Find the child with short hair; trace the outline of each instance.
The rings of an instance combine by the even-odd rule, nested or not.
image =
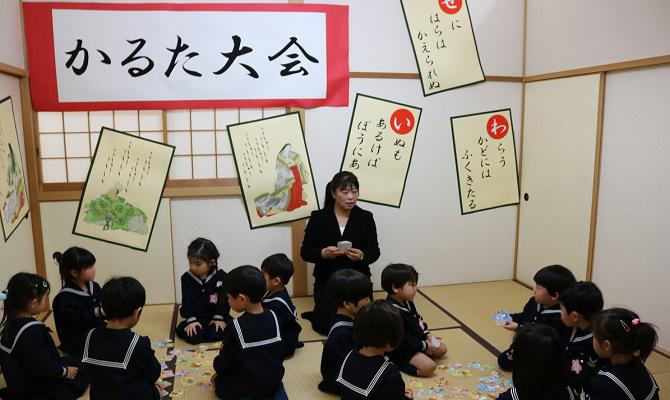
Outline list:
[[[561,340],[554,329],[546,325],[539,323],[537,324],[526,324],[517,330],[511,347],[514,351],[513,376],[513,386],[505,392],[498,396],[498,400],[574,400],[573,394],[567,383],[568,370]]]
[[[587,388],[590,380],[597,371],[606,365],[605,361],[598,356],[594,349],[593,344],[591,323],[596,314],[602,311],[604,301],[601,290],[592,282],[581,281],[560,293],[561,320],[565,326],[573,329],[565,342],[565,350],[570,370],[569,385],[578,396]]]
[[[513,331],[528,323],[543,323],[555,329],[562,341],[567,336],[567,328],[561,323],[559,298],[562,291],[575,284],[576,280],[572,272],[564,266],[558,265],[550,265],[540,269],[533,277],[535,284],[533,295],[524,307],[521,313],[511,314],[512,320],[502,325],[505,329]],[[499,354],[498,361],[500,368],[506,371],[511,371],[513,363],[513,352],[509,349]]]
[[[284,253],[278,253],[268,257],[262,262],[261,267],[266,287],[266,292],[262,300],[262,304],[264,308],[274,311],[279,320],[282,339],[286,352],[286,357],[292,356],[298,347],[304,347],[303,343],[299,341],[299,335],[302,329],[297,320],[297,314],[296,309],[286,289],[286,285],[290,280],[294,271],[292,262]]]
[[[364,306],[370,303],[370,299],[372,295],[372,283],[369,278],[361,272],[351,269],[337,270],[328,280],[328,289],[331,299],[336,306],[337,310],[325,344],[323,349],[320,368],[323,379],[318,386],[319,390],[335,394],[340,394],[340,387],[335,382],[344,359],[349,352],[357,347],[353,332],[354,321],[359,310]]]
[[[383,271],[381,277],[381,286],[388,294],[386,301],[400,312],[403,322],[404,333],[402,342],[389,354],[390,359],[397,364],[402,371],[411,375],[427,377],[432,375],[437,367],[434,359],[439,359],[447,353],[447,346],[430,333],[427,324],[418,313],[413,301],[417,291],[418,273],[413,266],[405,264],[390,264]]]
[[[181,276],[182,302],[179,314],[185,319],[176,326],[176,333],[178,337],[190,344],[198,344],[208,342],[222,341],[224,328],[230,321],[229,308],[223,292],[224,298],[219,301],[219,291],[226,277],[226,273],[218,267],[219,252],[213,242],[204,238],[197,238],[189,244],[187,254],[190,269]]]
[[[610,308],[595,317],[593,323],[593,343],[596,353],[602,358],[608,359],[612,364],[601,369],[591,380],[588,391],[589,400],[659,400],[659,389],[655,380],[643,363],[644,363],[656,345],[658,338],[654,325],[640,321],[640,317],[635,313],[629,310],[621,308]]]
[[[86,366],[91,378],[90,400],[115,400],[119,399],[138,400],[161,399],[155,383],[160,378],[161,366],[155,355],[148,337],[139,335],[131,330],[139,321],[146,297],[145,290],[139,281],[131,277],[117,277],[106,282],[102,290],[102,309],[108,319],[106,327],[92,329],[87,336],[84,348],[82,361]]]
[[[403,400],[408,399],[405,393],[405,385],[397,366],[384,354],[389,352],[403,340],[403,322],[399,312],[383,300],[377,300],[363,307],[358,313],[354,322],[354,334],[362,348],[349,351],[342,363],[337,379],[341,392],[341,400],[357,400],[361,399],[378,400]]]
[[[0,366],[7,386],[0,395],[8,399],[31,399],[44,398],[64,400],[76,399],[84,393],[88,384],[87,376],[79,371],[80,362],[73,357],[67,356],[61,357],[47,327],[40,321],[36,320],[34,316],[49,309],[49,285],[47,281],[35,274],[17,273],[8,281],[7,296],[4,302],[4,311],[0,327]]]
[[[271,399],[280,400],[287,398],[282,382],[284,371],[283,363],[285,351],[282,341],[278,319],[273,310],[265,310],[261,304],[262,297],[265,292],[265,283],[262,272],[255,267],[247,265],[238,267],[229,272],[224,284],[224,288],[229,305],[235,312],[244,312],[241,316],[235,318],[226,326],[221,350],[213,364],[216,373],[212,379],[217,397],[224,400],[244,398],[251,400]]]
[[[106,325],[100,311],[100,304],[101,288],[95,281],[96,270],[95,266],[96,258],[90,251],[79,247],[71,247],[63,253],[57,252],[53,253],[53,258],[58,262],[62,288],[55,297],[53,303],[54,320],[60,343],[59,349],[65,353],[80,358],[82,353],[85,337],[89,330]]]

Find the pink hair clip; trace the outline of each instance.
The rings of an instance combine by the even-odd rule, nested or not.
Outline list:
[[[631,321],[633,326],[637,326],[640,322],[640,319],[638,318],[636,318]]]
[[[619,321],[626,333],[630,332],[630,328],[629,327],[623,320],[619,320]]]

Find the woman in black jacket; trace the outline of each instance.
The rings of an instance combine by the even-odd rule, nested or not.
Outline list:
[[[327,292],[326,288],[329,277],[337,270],[348,268],[359,271],[369,277],[371,274],[369,265],[377,260],[380,255],[375,222],[371,212],[359,208],[356,204],[358,198],[359,184],[355,175],[347,171],[343,171],[336,174],[326,187],[325,204],[323,208],[312,213],[306,228],[300,256],[306,261],[314,264],[314,311],[302,313],[302,317],[311,321],[313,329],[322,334],[327,334],[336,309]]]

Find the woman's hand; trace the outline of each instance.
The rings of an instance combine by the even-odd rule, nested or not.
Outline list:
[[[362,261],[364,256],[364,254],[361,250],[353,248],[350,248],[346,250],[345,254],[350,260],[355,261]]]
[[[191,337],[197,334],[197,328],[202,329],[202,325],[199,322],[195,321],[189,324],[185,327],[185,331],[187,335],[187,336]]]
[[[321,257],[325,259],[333,259],[345,254],[344,251],[335,246],[329,246],[327,247],[322,249],[321,252]]]

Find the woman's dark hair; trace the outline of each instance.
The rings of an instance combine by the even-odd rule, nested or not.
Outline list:
[[[565,388],[567,384],[569,369],[562,344],[556,331],[552,328],[543,324],[525,324],[517,331],[512,346],[514,358],[513,371],[513,383],[517,390],[520,398],[543,398]]]
[[[370,347],[383,348],[387,346],[397,347],[403,338],[403,325],[402,318],[397,310],[383,300],[377,300],[362,307],[358,313],[354,321],[353,332],[362,347]]]
[[[199,237],[194,240],[189,244],[187,252],[187,257],[191,257],[203,260],[203,261],[208,262],[211,260],[214,260],[214,265],[210,269],[210,270],[218,268],[218,259],[220,255],[218,250],[211,240]]]
[[[271,279],[278,277],[281,279],[283,285],[288,284],[294,272],[293,262],[283,253],[277,253],[265,258],[261,265],[261,270],[267,273]]]
[[[352,173],[348,171],[341,171],[334,175],[332,179],[326,186],[326,190],[324,202],[324,208],[334,208],[335,202],[332,196],[336,189],[344,190],[350,188],[355,188],[357,191],[359,188],[359,183],[357,177]]]
[[[642,361],[646,360],[656,345],[658,338],[655,326],[649,323],[641,322],[639,316],[635,313],[629,310],[621,308],[611,308],[604,311],[596,316],[593,321],[593,331],[594,337],[600,344],[606,340],[610,341],[614,353],[625,354],[636,354]]]
[[[575,311],[588,321],[592,320],[594,316],[602,310],[604,302],[601,290],[594,283],[590,282],[580,281],[561,292],[560,297],[560,302],[568,313]]]
[[[552,265],[541,268],[534,276],[533,279],[535,283],[546,288],[550,296],[559,296],[562,291],[575,284],[576,280],[572,272],[562,265]]]
[[[393,292],[393,288],[401,288],[408,282],[416,284],[418,283],[418,273],[414,267],[407,264],[397,263],[395,264],[390,264],[382,271],[381,278],[381,283],[382,287],[387,293],[392,294]]]
[[[256,267],[249,265],[245,265],[232,269],[227,275],[224,284],[221,288],[227,293],[234,297],[235,297],[241,294],[247,296],[252,303],[260,303],[266,290],[265,281],[261,271]]]
[[[327,289],[332,301],[336,307],[342,307],[346,301],[355,304],[365,298],[371,298],[373,286],[369,277],[362,273],[352,269],[343,269],[335,272],[329,279],[327,285]]]
[[[4,302],[4,311],[2,319],[0,322],[0,330],[5,328],[16,318],[19,313],[26,311],[28,304],[35,299],[40,300],[43,296],[48,294],[50,290],[48,282],[38,275],[29,273],[22,272],[16,274],[10,278],[7,288],[7,297]]]
[[[138,280],[132,277],[117,277],[111,279],[105,283],[102,289],[101,302],[106,318],[110,320],[126,318],[132,316],[134,311],[144,306],[146,299],[146,293],[144,288]]]
[[[79,273],[83,270],[93,266],[96,262],[95,256],[88,250],[78,247],[71,247],[64,252],[65,253],[54,252],[52,256],[59,264],[59,270],[61,278],[61,285],[63,286],[67,283],[71,282],[73,278],[70,271],[75,271]]]

